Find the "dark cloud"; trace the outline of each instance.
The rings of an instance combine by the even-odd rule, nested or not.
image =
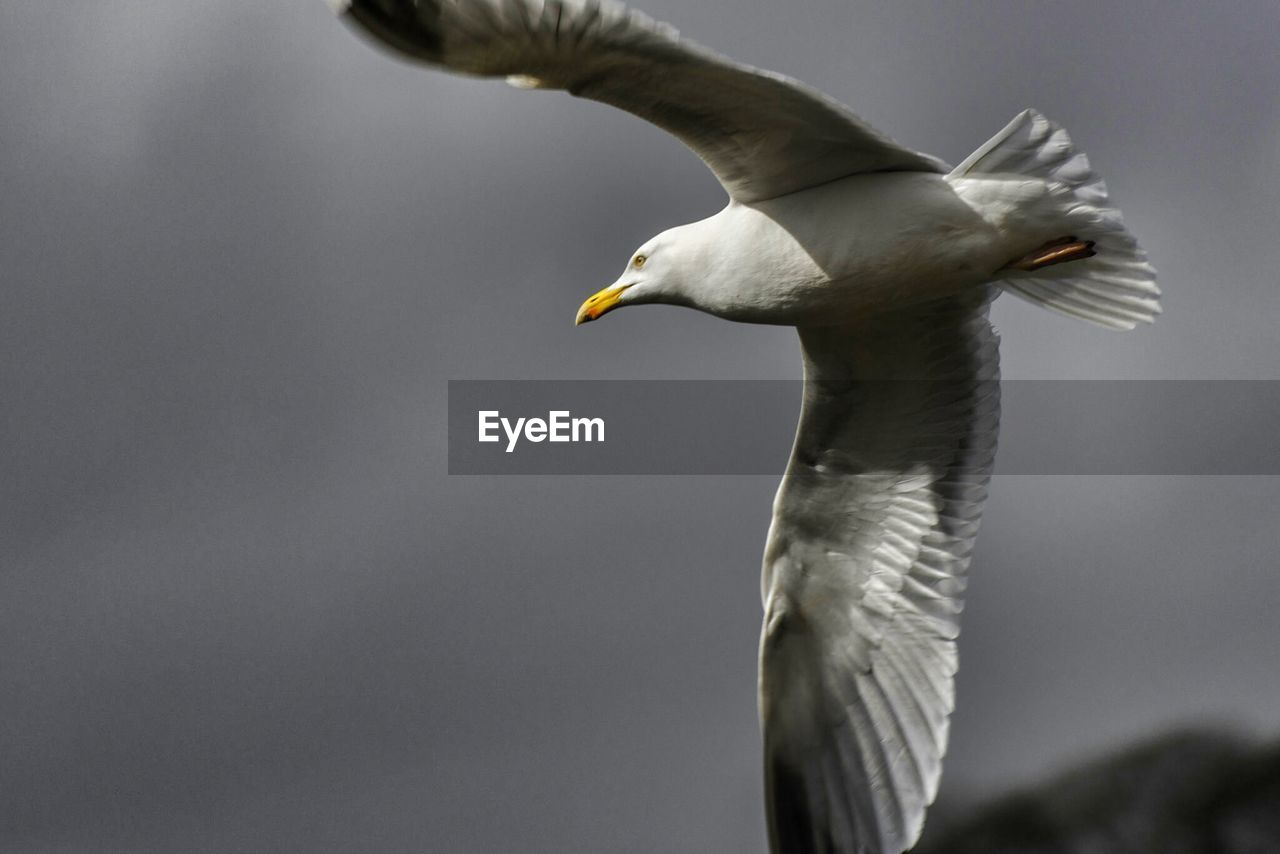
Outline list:
[[[653,231],[715,211],[721,192],[697,160],[659,132],[592,103],[425,73],[373,52],[334,21],[324,3],[99,2],[0,12],[0,170],[5,299],[0,315],[0,512],[6,534],[0,543],[0,847],[12,852],[325,851],[762,851],[754,683],[759,557],[775,482],[770,478],[449,478],[446,473],[446,380],[474,378],[795,378],[798,350],[788,330],[739,327],[668,307],[624,312],[576,331],[571,314]],[[645,8],[720,50],[799,76],[843,99],[898,139],[956,161],[1032,103],[1067,126],[1101,171],[1162,272],[1168,313],[1154,329],[1117,337],[1003,299],[996,309],[1011,377],[1275,378],[1280,294],[1267,252],[1277,200],[1277,101],[1271,4],[1082,4],[1033,10],[1017,3],[868,6],[823,0],[790,6],[660,1]],[[1265,478],[1003,478],[995,484],[971,584],[947,791],[991,791],[1090,749],[1189,718],[1225,717],[1259,729],[1280,726],[1273,674],[1277,481]]]

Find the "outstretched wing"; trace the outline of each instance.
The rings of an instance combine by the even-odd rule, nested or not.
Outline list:
[[[994,458],[999,416],[998,340],[986,317],[989,294],[981,293],[878,316],[860,325],[800,330],[806,365],[805,397],[793,455],[777,497],[764,563],[765,624],[761,644],[760,706],[764,729],[769,828],[773,854],[898,854],[916,841],[937,788],[954,697],[955,643],[969,558]]]
[[[675,135],[703,159],[732,197],[743,202],[764,200],[857,173],[887,171],[947,171],[945,163],[902,147],[868,126],[843,105],[788,77],[742,65],[680,37],[676,30],[610,0],[331,0],[348,19],[406,57],[460,73],[506,77],[517,85],[564,90],[626,110]]]

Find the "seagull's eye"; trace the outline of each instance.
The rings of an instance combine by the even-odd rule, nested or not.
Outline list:
[[[633,260],[633,266],[637,269],[643,268],[647,260],[647,256],[638,253]]]

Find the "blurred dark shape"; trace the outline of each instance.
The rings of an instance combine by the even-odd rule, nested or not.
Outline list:
[[[1280,742],[1264,746],[1221,732],[1191,731],[1165,736],[1071,770],[1048,781],[965,811],[956,803],[940,802],[926,825],[924,837],[911,854],[1259,854],[1280,853]]]

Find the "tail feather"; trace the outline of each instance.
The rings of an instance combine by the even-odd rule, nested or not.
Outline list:
[[[1081,256],[1064,263],[1013,265],[1001,271],[996,283],[1003,288],[1048,309],[1114,329],[1131,329],[1140,323],[1151,323],[1161,311],[1153,266],[1123,222],[1120,212],[1111,205],[1105,183],[1093,170],[1086,155],[1076,150],[1067,132],[1032,109],[1025,111],[953,170],[952,176],[1006,174],[1036,177],[1046,182],[1060,210],[1063,233],[1090,245],[1093,257]]]

